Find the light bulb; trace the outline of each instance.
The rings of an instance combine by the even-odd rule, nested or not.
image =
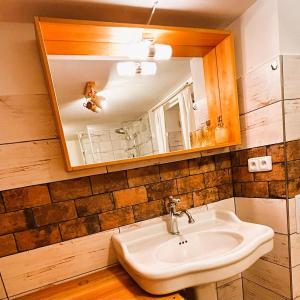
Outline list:
[[[171,58],[172,56],[172,47],[170,45],[160,44],[155,44],[153,45],[154,49],[154,59],[161,60],[167,60]]]
[[[121,62],[117,63],[117,71],[120,76],[134,76],[136,73],[136,63],[134,62]]]
[[[151,42],[147,40],[144,40],[137,43],[130,44],[128,47],[128,57],[131,59],[138,59],[140,60],[147,59],[149,55],[149,48],[151,44]]]
[[[157,70],[157,66],[155,62],[141,62],[141,75],[155,75]]]

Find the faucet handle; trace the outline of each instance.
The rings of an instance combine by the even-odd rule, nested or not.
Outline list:
[[[181,200],[179,198],[175,198],[172,196],[169,197],[170,201],[170,204],[175,204],[175,205],[179,203],[180,203]]]

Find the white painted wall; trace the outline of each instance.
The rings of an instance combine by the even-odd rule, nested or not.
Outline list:
[[[242,15],[226,28],[234,32],[236,55],[237,72],[238,78],[247,72],[274,57],[280,54],[279,37],[279,31],[278,8],[276,0],[259,0],[254,4]],[[284,3],[286,0],[282,0]]]
[[[278,4],[279,28],[280,53],[281,54],[300,54],[300,0],[277,0]]]

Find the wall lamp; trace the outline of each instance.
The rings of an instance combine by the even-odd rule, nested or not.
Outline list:
[[[84,95],[86,102],[82,105],[86,108],[92,111],[97,113],[101,111],[103,108],[103,104],[106,98],[98,94],[100,93],[96,91],[95,86],[96,85],[94,81],[90,81],[86,83],[85,88]]]

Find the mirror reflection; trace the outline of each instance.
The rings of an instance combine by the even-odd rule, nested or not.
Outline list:
[[[59,109],[71,165],[76,166],[119,160],[194,148],[209,146],[226,140],[227,129],[223,127],[221,115],[216,128],[212,128],[209,120],[205,89],[204,75],[202,58],[173,58],[169,60],[137,62],[133,60],[129,61],[121,58],[103,57],[49,55],[48,60]]]

